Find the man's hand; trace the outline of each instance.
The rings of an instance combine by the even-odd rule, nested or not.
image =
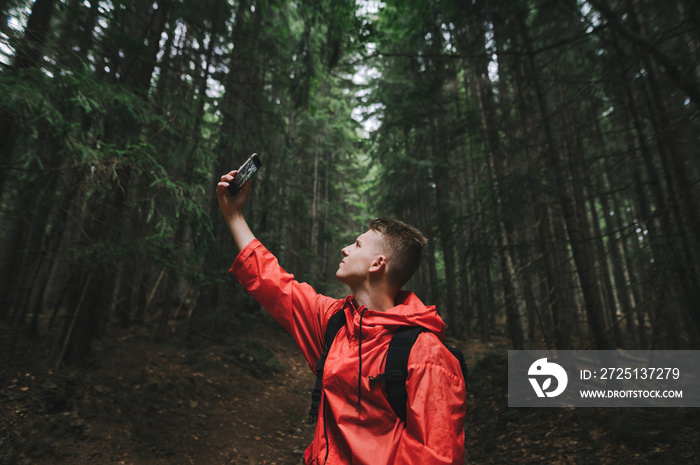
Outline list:
[[[251,182],[247,182],[243,187],[236,195],[232,196],[229,191],[228,188],[237,173],[237,170],[233,170],[221,177],[221,181],[217,184],[217,195],[220,208],[224,216],[227,220],[233,216],[242,214],[242,208],[244,203],[248,196]]]
[[[243,205],[248,196],[251,183],[249,180],[236,195],[232,196],[228,190],[229,185],[238,171],[234,170],[221,177],[221,181],[217,185],[217,195],[219,205],[226,222],[239,249],[242,250],[255,237],[249,228],[246,222],[242,212]]]

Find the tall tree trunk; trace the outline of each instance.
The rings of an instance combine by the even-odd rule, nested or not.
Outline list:
[[[565,275],[557,262],[557,254],[554,245],[549,215],[542,196],[540,193],[534,207],[536,231],[538,238],[538,248],[542,263],[545,270],[546,280],[548,284],[546,297],[548,298],[554,328],[554,347],[561,350],[572,349],[575,323],[571,317],[571,311],[567,309],[566,301],[564,297],[565,287],[561,277]],[[573,308],[569,304],[568,309]]]
[[[609,270],[614,281],[610,285],[614,292],[615,301],[619,304],[620,309],[626,325],[627,331],[633,342],[635,347],[638,347],[637,341],[638,337],[635,327],[630,296],[630,282],[625,278],[624,267],[624,260],[621,254],[620,244],[622,241],[622,232],[617,230],[615,225],[613,216],[619,216],[621,209],[610,205],[606,194],[602,194],[599,199],[601,203],[602,211],[602,215],[605,222],[608,240]],[[604,182],[608,176],[605,171],[603,177]],[[617,340],[618,347],[624,347]],[[616,339],[619,339],[619,335],[615,333]],[[609,305],[613,305],[612,301]]]
[[[544,274],[543,278],[545,282],[543,297],[549,309],[553,333],[552,345],[559,350],[574,348],[573,339],[576,335],[578,326],[575,321],[574,306],[570,297],[569,287],[564,278],[570,275],[566,259],[561,257],[556,245],[567,239],[565,234],[554,236],[551,219],[553,212],[547,206],[548,198],[545,194],[543,185],[534,193],[531,201],[534,229],[535,252]],[[538,128],[533,119],[531,108],[536,102],[528,102],[530,93],[525,83],[527,83],[524,61],[516,57],[511,59],[505,58],[499,60],[499,66],[503,68],[504,72],[515,76],[516,93],[515,98],[521,122],[521,130],[517,137],[526,141],[524,149],[526,158],[525,164],[528,175],[539,179],[544,168],[539,151],[535,148],[539,145],[537,132]],[[550,319],[538,313],[545,326]]]
[[[444,302],[449,332],[456,336],[462,336],[462,323],[457,310],[459,306],[456,287],[456,265],[453,226],[454,213],[451,206],[450,191],[453,184],[453,178],[450,174],[451,164],[448,151],[444,150],[440,141],[444,123],[439,119],[444,110],[438,103],[437,116],[433,123],[433,136],[431,140],[431,146],[435,163],[435,200],[436,204],[438,233],[444,262],[446,296]]]
[[[661,164],[668,180],[665,185],[670,198],[669,205],[675,219],[674,224],[678,230],[677,237],[683,253],[673,252],[676,269],[680,282],[680,288],[683,305],[681,311],[686,324],[686,331],[694,347],[700,343],[700,310],[697,304],[700,300],[700,280],[697,265],[698,249],[700,245],[700,219],[694,195],[694,188],[687,177],[688,165],[676,144],[673,127],[667,114],[665,104],[657,93],[660,92],[653,64],[649,73],[649,91],[647,95],[651,100],[659,122],[652,118],[658,139]]]
[[[127,16],[125,25],[127,33],[131,36],[138,39],[138,45],[132,50],[127,49],[120,68],[120,78],[133,90],[145,97],[150,87],[151,77],[157,62],[157,55],[160,49],[160,39],[165,28],[168,12],[167,7],[169,0],[159,0],[154,3],[144,2],[138,2],[134,4],[138,9]]]
[[[50,30],[50,23],[54,13],[56,0],[35,0],[34,4],[25,29],[22,43],[17,48],[13,68],[17,70],[32,67],[39,65]]]
[[[481,119],[481,126],[485,136],[487,164],[497,211],[498,225],[500,241],[498,252],[500,263],[508,330],[513,346],[516,350],[523,349],[525,344],[525,338],[520,307],[518,303],[516,269],[512,252],[512,232],[510,226],[511,220],[507,218],[500,188],[499,179],[504,176],[502,164],[505,158],[499,149],[500,145],[497,129],[493,92],[488,75],[487,62],[483,59],[474,59],[473,63],[472,72]],[[484,31],[477,30],[472,33],[473,37],[480,37],[484,36]]]
[[[640,214],[640,227],[648,231],[647,237],[651,252],[649,262],[652,274],[644,280],[650,284],[644,287],[645,295],[642,299],[643,303],[649,302],[653,307],[649,313],[656,324],[652,324],[656,339],[656,344],[664,344],[658,337],[661,330],[665,335],[665,342],[670,343],[669,347],[677,348],[681,339],[680,328],[674,315],[665,316],[667,304],[661,296],[674,290],[672,274],[661,264],[669,263],[670,268],[675,269],[675,255],[669,240],[676,234],[673,228],[674,221],[670,217],[670,213],[662,187],[662,183],[653,159],[653,155],[645,137],[645,127],[639,116],[642,112],[636,97],[629,88],[625,87],[623,91],[631,118],[632,127],[642,161],[642,166],[645,170],[646,180],[641,175],[639,164],[634,164],[633,177],[637,194],[636,200]]]
[[[564,177],[566,171],[563,167],[551,125],[552,117],[546,97],[542,88],[542,83],[531,40],[525,26],[521,24],[520,33],[528,54],[529,69],[543,123],[547,144],[545,151],[553,180],[557,190],[571,247],[581,286],[582,293],[589,326],[595,346],[598,350],[612,349],[607,333],[594,264],[594,256],[587,227],[586,209],[582,203],[581,186],[575,179],[572,188],[574,194],[570,193],[570,187]]]
[[[602,298],[606,300],[609,319],[616,348],[626,348],[623,338],[620,326],[620,321],[617,315],[617,306],[615,296],[616,290],[611,278],[612,275],[608,258],[609,252],[606,248],[603,239],[603,233],[600,227],[595,197],[589,196],[588,204],[592,219],[591,223],[594,243],[600,269],[598,274],[600,277]],[[609,216],[608,212],[603,212],[603,216]]]
[[[471,286],[473,282],[470,278],[470,263],[467,256],[468,252],[468,246],[473,230],[472,225],[467,219],[472,217],[473,189],[469,180],[472,176],[471,174],[474,156],[474,147],[471,139],[467,139],[465,131],[460,134],[459,152],[457,172],[458,191],[465,197],[457,204],[459,208],[457,230],[457,272],[459,277],[460,305],[459,312],[464,323],[463,329],[466,333],[466,337],[469,338],[472,321],[474,317]],[[456,111],[460,125],[466,125],[466,118],[462,109],[462,102],[457,98],[455,104]],[[465,85],[466,94],[468,95],[469,87]],[[465,75],[465,84],[469,83]]]
[[[11,71],[16,73],[28,68],[34,67],[39,65],[50,29],[50,24],[54,11],[55,0],[36,0],[34,4],[25,29],[22,41],[17,47],[15,58]],[[12,164],[15,147],[15,140],[18,135],[18,116],[8,109],[0,108],[0,198],[6,190],[7,171]]]

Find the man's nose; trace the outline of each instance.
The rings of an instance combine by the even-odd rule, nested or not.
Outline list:
[[[349,246],[347,246],[342,249],[341,250],[341,254],[346,257],[347,255],[348,257],[348,250]]]

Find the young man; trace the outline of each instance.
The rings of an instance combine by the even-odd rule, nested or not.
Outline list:
[[[464,421],[466,409],[466,389],[458,361],[443,344],[445,325],[432,306],[425,306],[414,294],[400,289],[418,268],[421,251],[427,241],[417,229],[395,220],[373,219],[368,231],[360,235],[354,243],[344,248],[336,277],[352,289],[353,295],[339,300],[317,294],[309,285],[295,281],[293,276],[282,269],[275,258],[255,237],[247,225],[242,210],[250,188],[250,182],[234,197],[226,189],[237,172],[233,171],[221,177],[217,190],[219,205],[240,252],[230,270],[245,288],[295,339],[313,370],[323,351],[324,337],[329,318],[339,311],[345,312],[345,325],[339,330],[325,361],[322,392],[314,438],[304,455],[305,464],[324,465],[347,464],[368,465],[443,464],[462,465],[464,461]],[[408,364],[406,422],[401,421],[393,411],[380,383],[369,381],[383,372],[389,343],[397,329],[404,326],[422,326],[428,330],[421,333],[411,349]]]

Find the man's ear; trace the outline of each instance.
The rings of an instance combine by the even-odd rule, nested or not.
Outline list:
[[[386,256],[384,255],[377,255],[372,262],[369,269],[370,272],[386,271]]]

